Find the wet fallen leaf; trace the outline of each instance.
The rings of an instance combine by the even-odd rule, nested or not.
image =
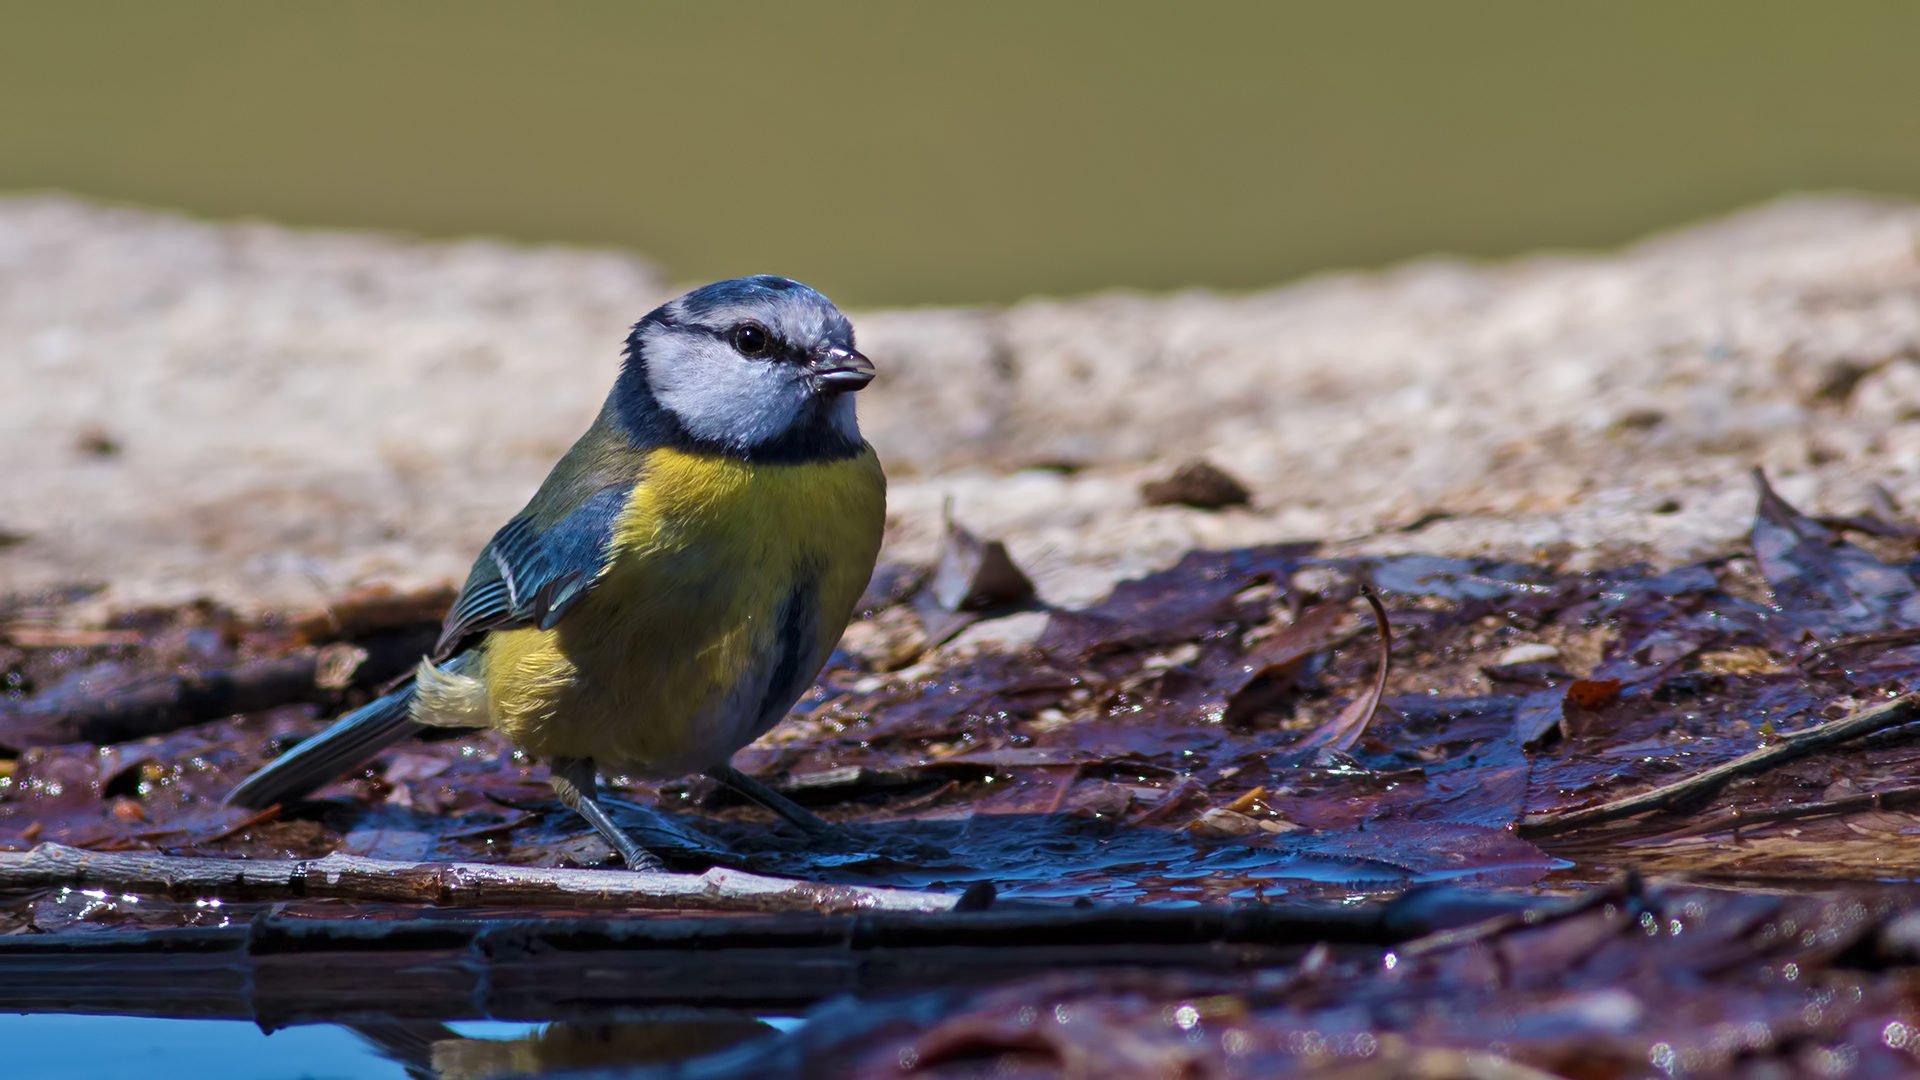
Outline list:
[[[941,553],[931,577],[913,602],[921,617],[929,644],[943,643],[989,610],[1007,610],[1035,599],[1034,585],[1015,564],[1001,540],[982,540],[948,515]]]
[[[1622,682],[1618,679],[1601,680],[1576,680],[1567,687],[1565,698],[1576,707],[1597,712],[1619,699]]]

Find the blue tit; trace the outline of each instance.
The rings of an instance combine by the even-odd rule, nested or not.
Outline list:
[[[885,477],[874,451],[859,432],[852,394],[870,383],[875,369],[855,348],[851,323],[823,294],[786,278],[758,276],[708,285],[653,310],[632,329],[619,375],[597,419],[479,556],[447,618],[438,644],[410,681],[300,744],[236,787],[228,804],[257,809],[301,797],[427,727],[480,727],[500,731],[524,752],[550,759],[556,794],[597,828],[632,868],[658,865],[606,816],[597,799],[597,771],[663,779],[705,771],[818,834],[824,823],[728,765],[731,755],[776,724],[811,683],[838,643],[876,564],[885,515]]]

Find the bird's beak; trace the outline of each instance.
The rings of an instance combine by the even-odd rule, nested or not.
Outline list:
[[[834,348],[813,364],[815,378],[820,389],[830,392],[850,392],[859,390],[871,382],[875,374],[875,368],[865,356],[851,349]]]

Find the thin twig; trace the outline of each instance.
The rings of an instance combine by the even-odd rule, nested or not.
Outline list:
[[[1892,631],[1869,633],[1840,638],[1821,644],[1800,660],[1797,665],[1804,669],[1810,669],[1819,661],[1839,652],[1856,648],[1876,645],[1897,646],[1920,642],[1920,629],[1910,627]]]
[[[1920,786],[1903,786],[1848,797],[1759,810],[1737,810],[1714,820],[1630,842],[1635,845],[1657,844],[1722,832],[1741,830],[1753,826],[1820,817],[1841,816],[1862,812],[1889,811],[1920,805]]]
[[[1535,817],[1521,822],[1518,831],[1522,837],[1539,838],[1605,822],[1710,799],[1732,780],[1759,775],[1827,748],[1920,718],[1920,695],[1908,694],[1867,710],[1785,736],[1779,742],[1680,781],[1594,807]]]
[[[714,868],[700,875],[589,869],[550,869],[470,863],[412,863],[335,854],[316,860],[188,858],[141,853],[96,853],[56,844],[43,844],[25,853],[0,853],[0,889],[101,888],[120,893],[236,899],[321,898],[434,904],[445,907],[563,905],[577,908],[626,909],[847,912],[877,910],[934,912],[950,910],[956,896],[888,888],[810,883]]]
[[[441,839],[448,840],[475,839],[508,832],[541,819],[544,815],[536,813],[525,813],[521,817],[500,822],[445,834]]]
[[[268,823],[278,819],[284,809],[282,805],[276,804],[249,816],[231,826],[198,842],[205,844],[219,842],[256,826]]]
[[[889,817],[899,817],[931,805],[953,792],[960,786],[959,781],[950,780],[930,792],[886,807],[884,812]]]

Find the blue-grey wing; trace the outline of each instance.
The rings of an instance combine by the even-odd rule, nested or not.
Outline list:
[[[452,654],[472,636],[489,630],[530,627],[551,628],[589,589],[605,568],[611,545],[614,522],[625,505],[632,488],[630,484],[601,489],[560,520],[543,529],[528,515],[517,516],[500,529],[478,559],[446,619],[434,655],[437,660]]]

